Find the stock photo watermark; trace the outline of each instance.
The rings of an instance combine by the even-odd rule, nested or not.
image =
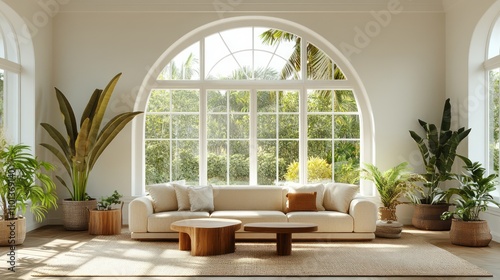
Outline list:
[[[6,254],[7,258],[8,270],[12,272],[15,272],[17,262],[16,249],[17,251],[16,244],[16,224],[14,219],[7,224],[9,234],[8,239],[9,248],[9,252]],[[16,203],[16,193],[15,189],[16,171],[14,168],[8,169],[8,192],[7,196],[8,204],[9,205],[7,210],[9,218],[14,218],[16,211],[15,207]]]
[[[55,17],[60,11],[60,6],[67,4],[72,0],[38,0],[36,2],[40,8],[37,12],[33,13],[30,18],[24,17],[22,18],[25,23],[22,29],[22,33],[18,37],[20,43],[26,43],[30,42],[30,38],[33,38],[38,33],[40,29],[46,27],[49,23],[51,18]],[[15,34],[11,34],[12,36]]]
[[[355,35],[354,35],[352,43],[342,42],[339,47],[342,53],[347,57],[349,57],[354,54],[359,54],[364,49],[369,46],[373,38],[377,37],[382,31],[386,27],[390,24],[392,20],[394,15],[398,15],[403,11],[403,7],[399,0],[389,0],[385,9],[376,12],[372,10],[370,13],[373,19],[367,22],[362,28],[358,26],[354,27]]]

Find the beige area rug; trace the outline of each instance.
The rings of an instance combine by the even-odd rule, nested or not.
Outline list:
[[[371,241],[335,242],[295,242],[292,246],[292,254],[288,256],[277,256],[274,242],[237,242],[235,253],[217,256],[195,257],[184,251],[178,251],[178,242],[144,241],[134,241],[126,234],[111,236],[98,236],[80,247],[69,252],[62,253],[47,261],[45,265],[35,269],[32,276],[116,276],[287,276],[492,276],[488,272],[442,249],[428,243],[404,231],[401,239],[376,239]]]

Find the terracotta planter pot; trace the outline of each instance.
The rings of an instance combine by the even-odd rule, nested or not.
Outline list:
[[[489,227],[487,221],[482,220],[480,221],[464,221],[453,219],[451,224],[450,237],[451,243],[457,245],[473,247],[483,247],[488,246],[492,238]]]
[[[416,204],[414,210],[412,219],[412,223],[416,228],[426,230],[443,231],[450,230],[451,226],[451,219],[443,220],[442,221],[440,217],[442,213],[448,210],[450,204],[438,204],[434,205],[428,204]]]
[[[65,199],[62,204],[63,216],[63,225],[66,230],[87,230],[89,221],[89,210],[97,207],[97,200],[93,199],[86,201],[73,201],[70,199]]]
[[[384,221],[397,221],[396,210],[395,208],[379,207],[379,220]]]
[[[15,220],[0,220],[0,246],[22,245],[26,237],[26,218],[22,217],[24,218],[19,218]]]

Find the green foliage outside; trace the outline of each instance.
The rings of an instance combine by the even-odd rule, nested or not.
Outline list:
[[[198,90],[179,89],[175,90],[160,89],[151,91],[146,117],[146,184],[185,179],[188,183],[197,184],[199,179],[199,118],[200,94]],[[307,118],[308,155],[311,160],[308,164],[308,181],[325,180],[352,183],[357,183],[359,179],[360,145],[360,123],[356,101],[353,92],[349,90],[320,90],[307,91]],[[248,184],[250,175],[250,90],[222,90],[212,89],[207,92],[207,177],[209,183],[220,184]],[[257,182],[262,185],[277,184],[286,180],[297,180],[299,152],[299,91],[270,91],[262,90],[257,92]],[[244,80],[250,78],[261,80],[295,79],[294,75],[300,72],[300,48],[297,48],[290,58],[288,63],[280,73],[269,69],[252,69],[245,66],[226,77],[216,77],[220,80]],[[308,79],[321,80],[345,80],[344,74],[330,58],[312,44],[308,44],[307,53],[309,63],[307,73]],[[199,69],[196,58],[192,57],[178,69],[174,63],[170,63],[163,74],[167,79],[180,80],[189,79],[194,72],[188,68]],[[270,30],[260,36],[271,45],[283,40],[301,41],[299,37],[279,30]]]

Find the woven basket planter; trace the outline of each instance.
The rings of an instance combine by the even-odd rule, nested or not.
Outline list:
[[[426,230],[441,231],[445,231],[450,230],[451,224],[451,219],[441,220],[441,214],[447,210],[448,212],[449,204],[416,204],[414,210],[412,219],[412,223],[416,228]]]
[[[73,201],[70,199],[65,199],[62,204],[63,216],[63,225],[66,230],[87,230],[89,221],[89,210],[97,208],[97,200],[93,199],[86,201]]]
[[[483,220],[479,221],[464,221],[453,219],[452,222],[450,232],[450,239],[452,244],[464,246],[475,247],[483,247],[488,246],[492,238],[489,227],[487,221]]]
[[[26,237],[26,218],[22,217],[15,220],[0,220],[0,246],[22,245]]]

